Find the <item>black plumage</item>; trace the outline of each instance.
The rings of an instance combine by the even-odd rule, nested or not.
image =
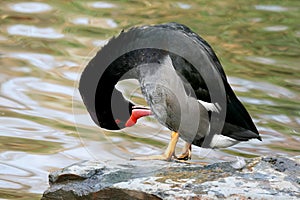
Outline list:
[[[107,66],[100,66],[101,60],[110,52],[107,52],[108,47],[105,45],[89,63],[83,72],[80,82],[79,89],[85,104],[94,122],[103,128],[114,130],[123,128],[122,123],[117,123],[116,120],[125,122],[130,116],[132,105],[126,101],[118,91],[114,89],[115,84],[120,80],[128,78],[135,78],[141,80],[141,71],[138,66],[145,64],[154,63],[160,64],[167,55],[171,58],[173,66],[178,74],[182,79],[185,89],[186,94],[203,101],[211,103],[210,93],[207,86],[201,74],[197,71],[195,67],[182,57],[166,50],[150,48],[139,49],[125,53],[119,57]],[[177,23],[168,23],[154,26],[147,26],[134,28],[128,31],[140,30],[140,34],[136,37],[146,37],[147,31],[154,35],[156,29],[164,29],[181,32],[185,36],[190,38],[204,49],[209,57],[214,67],[220,76],[225,87],[227,104],[226,107],[226,114],[224,126],[220,134],[234,139],[238,141],[246,141],[253,138],[261,139],[257,130],[249,114],[245,108],[235,95],[228,82],[224,71],[218,59],[210,45],[202,38],[185,26]],[[201,147],[203,141],[203,137],[196,137],[192,143]],[[126,32],[122,32],[119,37],[126,37]],[[177,127],[167,127],[175,132]],[[108,44],[114,45],[114,37]],[[96,74],[101,74],[101,77],[96,77]],[[210,77],[206,77],[206,79],[210,80]],[[94,81],[95,78],[100,81]],[[208,111],[208,115],[212,114]]]

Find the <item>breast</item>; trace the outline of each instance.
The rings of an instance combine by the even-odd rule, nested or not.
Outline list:
[[[181,138],[190,143],[196,138],[201,138],[206,134],[209,126],[208,123],[208,114],[206,110],[200,106],[196,99],[187,95],[181,78],[177,74],[172,64],[172,62],[169,55],[162,60],[156,63],[143,64],[137,67],[139,75],[139,79],[142,91],[142,92],[156,119],[163,125],[173,131],[179,132]]]

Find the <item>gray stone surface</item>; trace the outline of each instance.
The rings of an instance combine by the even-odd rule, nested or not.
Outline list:
[[[246,160],[244,168],[238,170],[232,167],[232,163],[227,162],[219,163],[203,166],[196,164],[190,164],[174,162],[154,161],[108,161],[104,163],[88,161],[81,162],[50,174],[49,179],[50,188],[43,195],[42,200],[49,200],[64,199],[68,200],[77,199],[150,199],[217,199],[270,199],[274,200],[291,199],[300,199],[300,157],[289,158],[279,157],[265,157]]]

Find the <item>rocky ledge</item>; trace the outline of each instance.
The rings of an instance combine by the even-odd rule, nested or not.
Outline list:
[[[49,180],[50,188],[43,195],[42,200],[67,200],[80,199],[84,200],[111,199],[129,199],[127,200],[142,199],[203,199],[207,200],[214,199],[285,199],[289,200],[294,199],[300,199],[300,156],[291,158],[277,157],[267,157],[248,159],[242,169],[237,169],[236,163],[225,162],[208,165],[191,164],[174,162],[154,161],[108,161],[104,163],[88,161],[81,162],[52,173],[49,176]]]

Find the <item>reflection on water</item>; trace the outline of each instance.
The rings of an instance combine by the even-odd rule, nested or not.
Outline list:
[[[208,162],[233,159],[233,155],[251,157],[268,154],[277,154],[287,156],[299,155],[300,128],[300,56],[299,1],[262,2],[258,1],[200,1],[167,1],[161,2],[139,1],[74,1],[43,1],[37,2],[1,1],[0,54],[0,193],[0,199],[39,199],[42,193],[48,187],[47,178],[49,172],[84,159],[97,159],[101,161],[109,159],[127,159],[135,154],[156,154],[162,152],[169,139],[169,131],[160,125],[151,117],[139,120],[138,125],[126,129],[122,132],[101,131],[90,119],[83,105],[76,87],[80,73],[85,65],[100,47],[106,44],[110,37],[133,25],[150,24],[174,21],[186,24],[210,42],[220,58],[232,86],[251,114],[261,133],[264,142],[253,141],[218,151],[207,150],[198,148],[193,148],[193,159],[204,159]],[[134,101],[142,101],[140,94],[135,92]],[[122,89],[126,91],[135,86],[125,85]]]
[[[116,7],[116,5],[111,3],[103,2],[90,2],[92,3],[88,3],[88,7],[89,6],[93,8],[99,8],[97,9],[105,8],[103,9],[108,8],[112,8]]]
[[[263,10],[268,11],[279,12],[288,11],[288,8],[282,6],[276,5],[257,5],[254,7],[258,10]]]
[[[64,35],[56,32],[55,29],[51,28],[40,28],[33,26],[18,24],[17,25],[13,25],[7,28],[7,32],[11,35],[19,35],[23,36],[41,38],[58,39],[64,37]]]
[[[9,7],[11,9],[14,11],[22,13],[37,13],[46,12],[52,10],[52,7],[49,5],[45,3],[33,2],[20,2],[22,3],[18,3],[10,4]]]

